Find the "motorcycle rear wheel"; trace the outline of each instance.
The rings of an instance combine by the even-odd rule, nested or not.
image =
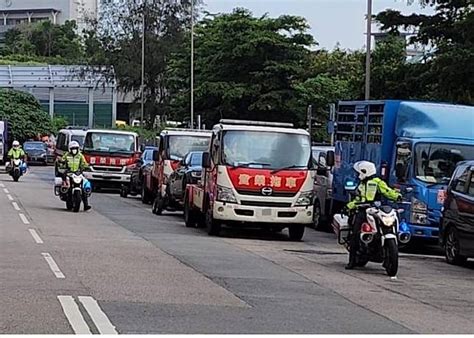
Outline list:
[[[394,277],[397,275],[398,269],[398,262],[399,258],[398,251],[398,247],[397,243],[395,239],[389,239],[385,241],[384,248],[385,257],[384,258],[384,266],[387,273],[389,277]]]

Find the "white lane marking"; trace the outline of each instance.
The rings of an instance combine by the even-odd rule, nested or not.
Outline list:
[[[0,187],[3,188],[6,186],[2,183],[0,183]]]
[[[33,238],[37,244],[42,244],[44,243],[40,236],[38,234],[35,229],[28,229],[28,230]]]
[[[14,200],[12,196],[9,194],[8,193],[7,198],[11,201],[13,201]]]
[[[42,253],[43,258],[44,257],[48,264],[50,268],[57,278],[64,279],[65,277],[65,276],[61,271],[56,263],[52,257],[49,253]]]
[[[87,296],[78,296],[79,300],[84,306],[89,315],[96,326],[98,330],[101,334],[118,334],[116,330],[114,325],[111,323],[109,319],[99,306],[97,302],[94,298]]]
[[[21,211],[21,210],[17,203],[16,202],[12,202],[12,204],[15,210],[17,211]]]
[[[62,307],[63,311],[71,326],[75,334],[92,334],[80,311],[78,306],[75,302],[72,296],[57,296],[58,299]]]
[[[23,213],[19,213],[19,216],[23,223],[26,225],[30,224],[30,223],[26,217]]]
[[[5,188],[3,190],[5,194],[9,194],[9,190]]]

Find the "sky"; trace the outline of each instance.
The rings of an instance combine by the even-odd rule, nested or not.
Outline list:
[[[367,9],[367,0],[362,0],[204,0],[204,10],[212,13],[225,12],[231,12],[234,7],[243,7],[252,11],[254,15],[258,16],[268,13],[272,18],[284,14],[288,14],[302,16],[306,18],[311,27],[311,33],[318,42],[320,48],[333,49],[338,42],[342,48],[351,49],[359,49],[365,46],[365,35],[366,29],[365,16]],[[409,14],[414,12],[419,13],[431,14],[433,10],[429,8],[422,9],[418,4],[407,5],[407,0],[373,0],[373,10],[374,14],[389,8],[401,11],[402,13]]]

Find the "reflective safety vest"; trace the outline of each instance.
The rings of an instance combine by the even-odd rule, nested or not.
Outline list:
[[[363,182],[361,182],[357,188],[356,195],[352,201],[347,204],[347,209],[355,209],[358,203],[372,202],[379,199],[381,195],[391,200],[397,200],[401,195],[399,192],[389,187],[384,181],[379,178],[373,178]]]
[[[21,148],[16,148],[18,149],[13,148],[11,149],[10,149],[7,156],[10,158],[15,159],[20,159],[24,157],[25,155],[25,153],[23,149]]]
[[[72,153],[66,152],[62,158],[62,159],[64,163],[63,167],[73,172],[80,170],[82,171],[83,170],[89,167],[89,166],[82,153],[78,152],[79,153],[74,156]]]

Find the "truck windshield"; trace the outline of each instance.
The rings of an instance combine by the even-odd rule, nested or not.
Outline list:
[[[245,166],[256,168],[272,169],[295,168],[307,168],[310,161],[311,153],[310,138],[306,135],[278,132],[250,131],[228,131],[224,134],[223,143],[223,162],[234,167]]]
[[[175,160],[180,160],[184,158],[189,152],[194,151],[207,151],[209,146],[210,141],[210,137],[198,137],[192,135],[188,136],[169,136],[169,155],[170,159]]]
[[[469,146],[450,144],[418,144],[416,147],[416,178],[424,182],[432,184],[447,183],[447,182],[453,173],[457,163],[460,161],[474,159],[474,146]]]
[[[84,143],[84,151],[110,153],[110,152],[129,153],[134,153],[136,148],[135,145],[135,135],[107,133],[93,132],[91,133],[87,133]]]
[[[83,146],[84,142],[85,136],[81,135],[72,135],[71,137],[71,141],[75,141],[78,142],[81,147]]]

